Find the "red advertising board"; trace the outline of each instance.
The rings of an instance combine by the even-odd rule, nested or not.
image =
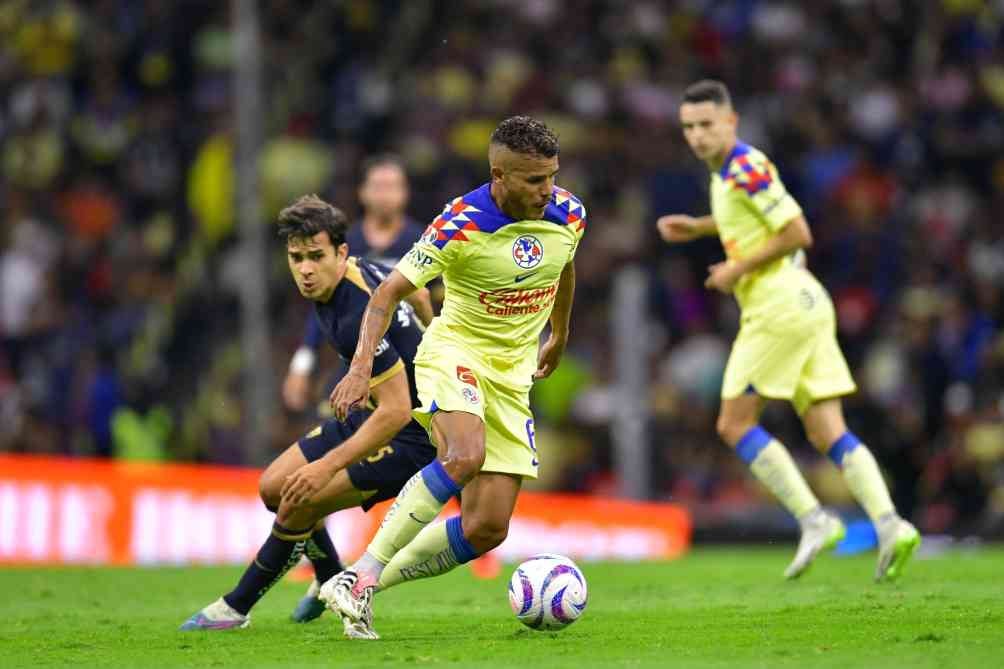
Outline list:
[[[0,455],[0,563],[99,564],[225,564],[246,562],[268,534],[273,518],[257,497],[258,470],[215,466],[141,463],[62,458]],[[522,492],[506,540],[497,550],[503,560],[516,560],[538,552],[558,552],[579,559],[665,559],[681,555],[690,545],[691,523],[687,510],[672,504],[643,503],[586,496]],[[354,509],[336,513],[327,521],[336,545],[347,560],[360,553],[378,526],[389,501],[367,513]],[[457,513],[454,505],[443,513]]]

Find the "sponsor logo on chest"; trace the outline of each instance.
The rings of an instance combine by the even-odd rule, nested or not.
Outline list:
[[[525,289],[513,288],[504,288],[481,292],[479,296],[479,302],[485,306],[485,312],[492,315],[505,317],[535,314],[552,306],[557,292],[558,283],[556,282],[547,287]]]

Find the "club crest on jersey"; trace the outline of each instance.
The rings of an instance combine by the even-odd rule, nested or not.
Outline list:
[[[472,387],[468,386],[464,386],[462,390],[462,394],[464,398],[468,403],[473,404],[477,404],[479,400],[478,392]]]
[[[530,269],[539,265],[543,257],[543,247],[540,241],[535,237],[531,235],[522,235],[515,240],[512,250],[513,258],[518,267],[525,269]]]

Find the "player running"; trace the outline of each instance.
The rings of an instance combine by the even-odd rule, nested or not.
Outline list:
[[[343,569],[321,519],[331,513],[358,505],[368,511],[375,503],[396,496],[404,483],[436,456],[425,429],[411,418],[411,409],[419,404],[415,391],[413,360],[424,329],[415,312],[432,314],[427,290],[410,294],[409,301],[396,306],[389,329],[375,344],[369,387],[374,403],[342,420],[330,419],[307,434],[272,462],[260,479],[260,494],[267,507],[277,513],[272,532],[234,589],[200,611],[180,626],[182,630],[245,628],[250,622],[250,608],[307,552],[315,566],[316,578],[294,614],[294,620],[304,621],[319,617],[325,607],[317,598],[320,584]],[[301,294],[313,302],[322,332],[343,358],[348,359],[356,348],[362,317],[371,293],[386,275],[387,268],[349,255],[349,246],[345,243],[347,219],[342,212],[315,196],[304,196],[279,214],[279,235],[286,241],[288,265]]]
[[[558,141],[546,125],[522,115],[504,120],[492,134],[489,150],[491,182],[450,202],[370,299],[351,368],[332,394],[337,417],[366,402],[377,344],[392,320],[397,302],[442,273],[446,289],[443,309],[426,333],[415,360],[420,408],[413,413],[428,430],[440,454],[405,485],[364,555],[350,568],[322,586],[320,598],[352,623],[364,625],[372,635],[372,593],[408,581],[442,574],[503,542],[523,477],[536,478],[538,465],[529,395],[532,381],[552,374],[565,348],[574,290],[574,255],[585,226],[585,211],[579,199],[553,184],[558,170]],[[461,514],[440,523],[434,520],[448,499],[463,488]],[[549,321],[552,331],[538,354],[538,336]]]
[[[874,523],[879,537],[879,555],[875,575],[876,581],[897,579],[921,540],[915,527],[898,516],[873,455],[845,425],[840,398],[857,390],[836,339],[835,313],[829,295],[813,275],[796,261],[796,252],[811,245],[812,237],[800,206],[786,190],[773,164],[757,149],[741,142],[737,136],[738,119],[725,84],[705,79],[687,88],[679,112],[686,142],[711,171],[711,215],[697,218],[683,215],[661,216],[656,225],[667,243],[685,242],[706,235],[719,235],[728,259],[711,266],[705,286],[736,297],[741,310],[741,325],[725,371],[717,429],[720,437],[734,449],[756,476],[799,521],[802,535],[795,557],[784,573],[790,580],[803,574],[820,550],[834,546],[846,533],[840,518],[822,508],[784,446],[757,423],[767,399],[787,399],[798,412],[810,441],[840,468],[850,490]]]

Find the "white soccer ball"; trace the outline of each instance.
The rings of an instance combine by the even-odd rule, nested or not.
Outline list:
[[[510,580],[508,591],[510,604],[515,615],[524,624],[533,629],[542,630],[559,630],[571,624],[580,617],[587,605],[587,584],[582,572],[572,560],[564,556],[555,554],[539,554],[531,557],[517,567]]]

